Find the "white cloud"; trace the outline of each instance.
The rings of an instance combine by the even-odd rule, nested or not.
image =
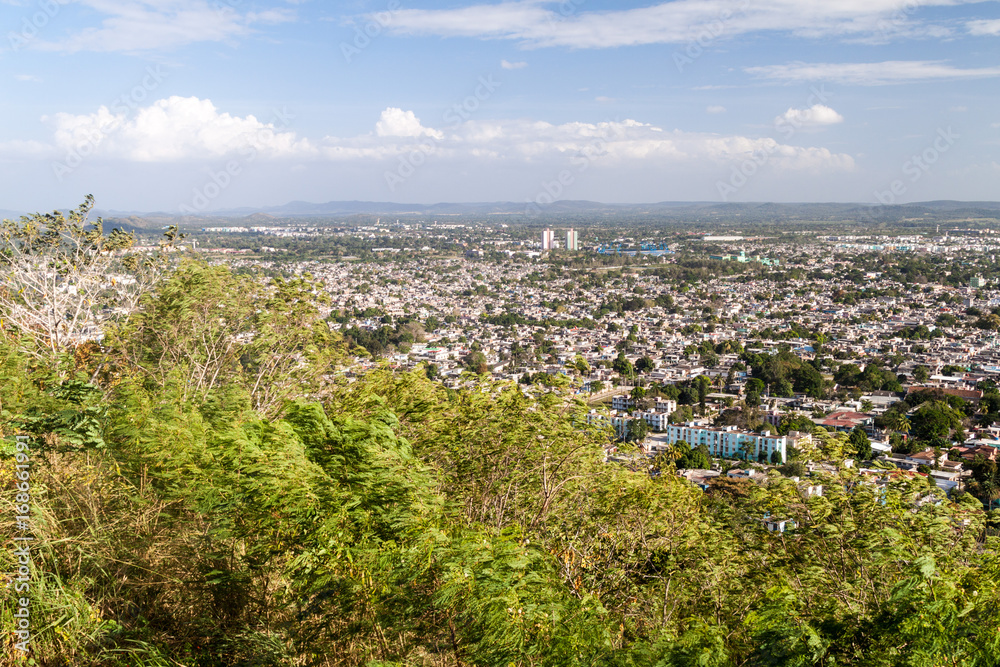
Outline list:
[[[505,59],[501,61],[501,68],[508,70],[521,69],[527,67],[528,62],[520,61],[514,62],[510,62]]]
[[[228,42],[251,33],[254,24],[273,24],[295,20],[294,10],[284,9],[239,13],[240,2],[227,3],[210,0],[63,0],[64,4],[77,3],[103,18],[99,26],[87,27],[57,41],[31,41],[28,47],[71,53],[83,51],[114,52],[140,52],[168,49],[199,42]]]
[[[616,101],[615,98],[610,97],[606,96],[597,96],[596,98],[595,96],[595,101],[602,103],[610,103]]]
[[[566,11],[567,2],[560,5],[542,0],[509,0],[495,4],[482,4],[443,10],[401,9],[395,13],[389,29],[395,33],[515,40],[528,47],[610,48],[633,45],[660,43],[687,44],[697,40],[710,42],[752,32],[786,32],[809,38],[833,36],[886,38],[896,35],[920,34],[941,37],[951,34],[949,26],[923,24],[898,0],[840,0],[836,2],[813,0],[674,0],[636,9],[597,11]],[[978,2],[982,0],[921,0],[919,8]]]
[[[724,106],[716,105],[711,105],[706,108],[706,112],[710,114],[718,114],[723,113],[727,110]]]
[[[469,120],[439,129],[424,126],[413,111],[392,107],[385,109],[374,123],[374,131],[347,138],[328,136],[314,143],[280,126],[281,122],[263,122],[252,116],[239,117],[218,110],[208,99],[169,97],[134,112],[132,116],[102,107],[92,114],[76,115],[62,113],[42,119],[54,127],[53,147],[46,149],[44,145],[0,146],[0,153],[48,150],[59,159],[84,145],[88,156],[137,162],[169,162],[207,160],[253,155],[257,159],[281,159],[343,163],[388,161],[418,152],[426,159],[472,163],[483,169],[489,163],[504,162],[521,167],[586,163],[611,167],[671,167],[712,169],[763,154],[775,169],[851,170],[855,163],[849,155],[833,153],[826,148],[783,145],[773,139],[668,130],[634,120],[595,123],[571,122],[557,125],[537,120]]]
[[[981,36],[1000,36],[1000,19],[995,19],[991,20],[977,20],[966,23],[966,27],[970,35]]]
[[[439,139],[443,136],[441,132],[423,127],[413,111],[405,111],[401,109],[390,107],[382,112],[379,120],[376,124],[376,134],[380,137],[417,137],[426,136]]]
[[[117,110],[102,106],[95,113],[83,115],[60,113],[41,119],[54,126],[54,142],[57,149],[66,152],[81,152],[81,147],[96,156],[142,162],[159,162],[192,159],[212,159],[235,154],[271,157],[310,156],[317,151],[306,139],[297,139],[294,132],[283,131],[273,122],[262,122],[251,115],[241,117],[219,112],[209,100],[173,96],[139,109],[130,118],[127,109]]]
[[[847,85],[859,85],[870,86],[918,82],[939,79],[970,79],[995,77],[1000,76],[1000,67],[962,69],[936,61],[886,61],[875,63],[794,63],[781,65],[750,67],[744,68],[747,73],[764,78],[787,82],[831,81]]]
[[[785,113],[775,119],[775,125],[790,125],[794,127],[803,127],[835,124],[843,122],[844,117],[830,107],[821,104],[817,104],[807,109],[789,108]]]
[[[18,74],[14,76],[17,81],[28,82],[41,82],[41,78],[35,75],[23,74]]]
[[[584,162],[616,168],[620,166],[647,167],[659,166],[708,167],[744,160],[754,155],[768,155],[768,163],[779,169],[851,170],[855,163],[849,155],[833,153],[824,148],[783,145],[773,139],[671,131],[634,120],[594,123],[573,122],[556,125],[541,121],[519,120],[469,120],[443,132],[440,140],[430,141],[426,138],[366,135],[349,139],[328,138],[320,148],[327,158],[339,160],[381,158],[410,154],[415,150],[434,156],[435,160],[473,160],[482,168],[486,162],[506,162],[527,166],[550,163],[572,165]]]

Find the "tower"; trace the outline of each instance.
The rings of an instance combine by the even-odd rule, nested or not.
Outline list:
[[[566,232],[566,249],[571,251],[575,251],[579,249],[578,240],[578,233],[572,228]]]

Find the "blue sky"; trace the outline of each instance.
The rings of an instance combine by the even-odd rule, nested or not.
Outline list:
[[[223,208],[351,199],[398,202],[599,200],[609,202],[704,201],[849,201],[873,204],[937,199],[1000,200],[1000,2],[949,0],[682,0],[640,3],[587,0],[496,2],[388,0],[346,2],[219,0],[0,0],[0,80],[4,90],[0,136],[1,210],[36,210],[71,205],[93,192],[101,209],[204,212]]]

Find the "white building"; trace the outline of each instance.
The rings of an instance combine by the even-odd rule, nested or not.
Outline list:
[[[640,411],[638,410],[633,413],[633,417],[644,419],[650,427],[652,429],[657,432],[661,432],[666,431],[669,424],[669,419],[670,413],[666,412],[650,411]]]
[[[579,249],[578,233],[572,228],[566,232],[566,249],[572,251],[580,250]]]
[[[693,448],[704,444],[712,457],[727,458],[741,458],[757,461],[763,452],[769,462],[774,451],[779,452],[781,464],[786,461],[787,447],[790,443],[788,436],[781,436],[770,434],[759,434],[738,430],[736,426],[712,427],[697,426],[691,422],[686,424],[676,425],[668,425],[665,429],[669,445],[681,440],[685,441]]]
[[[634,406],[634,400],[626,394],[619,394],[612,397],[612,409],[618,411],[624,411],[629,409]]]
[[[587,423],[593,425],[595,424],[600,426],[610,424],[618,437],[624,436],[626,426],[628,419],[627,415],[618,414],[614,411],[609,414],[604,414],[592,408],[587,415]]]
[[[657,397],[653,404],[653,409],[659,412],[663,412],[669,415],[677,410],[678,406],[677,401],[673,400],[665,399]]]
[[[636,401],[627,394],[619,394],[612,397],[612,409],[619,411],[629,411],[636,407]],[[677,402],[674,400],[663,399],[658,397],[652,402],[651,406],[652,410],[669,415],[677,410]]]
[[[549,229],[545,229],[542,233],[542,249],[547,251],[553,249],[555,245],[555,232]]]

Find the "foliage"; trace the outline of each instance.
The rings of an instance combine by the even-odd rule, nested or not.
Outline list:
[[[629,419],[626,423],[624,438],[627,442],[640,442],[644,441],[648,434],[650,429],[648,424],[643,418]]]
[[[854,453],[857,458],[862,461],[870,460],[873,452],[870,440],[862,427],[858,426],[851,431],[848,441],[853,447],[855,451]]]
[[[320,290],[307,276],[291,280],[273,279],[264,286],[247,277],[233,275],[228,269],[187,261],[144,300],[144,308],[120,326],[110,330],[104,345],[114,350],[109,359],[118,374],[139,374],[158,387],[169,388],[183,401],[197,401],[209,406],[227,399],[236,385],[247,394],[253,408],[273,415],[285,401],[294,396],[316,396],[324,377],[344,355],[335,345],[336,338],[319,316]]]
[[[404,374],[381,367],[348,380],[334,374],[345,343],[329,333],[309,278],[258,283],[218,268],[189,262],[181,267],[98,347],[78,348],[71,367],[57,373],[26,352],[21,337],[0,331],[0,436],[31,435],[31,512],[35,545],[32,600],[35,664],[48,666],[439,665],[593,665],[631,667],[678,665],[994,665],[1000,650],[1000,539],[977,499],[952,499],[898,470],[881,485],[849,469],[820,478],[824,495],[805,498],[795,480],[772,473],[759,482],[720,475],[704,491],[673,474],[650,475],[604,460],[619,445],[608,429],[586,423],[587,406],[559,388],[528,394],[512,384],[481,380],[453,390],[430,379],[423,368]],[[685,444],[662,454],[660,470],[707,464],[707,450]],[[996,464],[980,460],[972,464],[976,497],[987,501],[998,493]],[[837,459],[859,446],[843,434],[819,434],[823,455]],[[13,494],[6,494],[0,527],[6,539],[17,534]],[[16,462],[7,446],[0,457],[0,482],[11,489]],[[920,407],[958,416],[956,407],[932,402]],[[9,592],[0,613],[7,628],[13,620]],[[770,532],[764,522],[786,519],[786,532]],[[4,550],[0,568],[15,570],[10,550]],[[801,471],[793,461],[779,469],[786,475]]]
[[[60,211],[24,216],[18,221],[4,220],[0,226],[0,265],[4,279],[0,294],[0,316],[31,344],[25,349],[39,358],[55,359],[59,353],[74,345],[99,338],[102,322],[132,310],[166,268],[166,260],[162,252],[144,255],[133,251],[135,236],[116,227],[105,235],[103,220],[89,221],[89,215],[94,205],[94,198],[89,195],[79,207],[66,213]],[[172,226],[164,235],[162,250],[174,250],[183,236]]]
[[[708,448],[704,445],[700,445],[696,447],[691,447],[685,440],[678,440],[672,447],[668,455],[678,469],[708,469],[711,465],[711,456]]]
[[[786,416],[781,419],[778,426],[778,434],[785,435],[792,431],[811,433],[816,424],[808,416],[801,414]]]
[[[945,402],[937,401],[925,402],[912,416],[912,434],[916,437],[923,440],[930,440],[937,437],[948,438],[954,429],[958,429],[962,423],[962,415]]]
[[[778,469],[783,476],[790,477],[805,477],[807,470],[805,464],[800,461],[791,461],[782,465]]]

